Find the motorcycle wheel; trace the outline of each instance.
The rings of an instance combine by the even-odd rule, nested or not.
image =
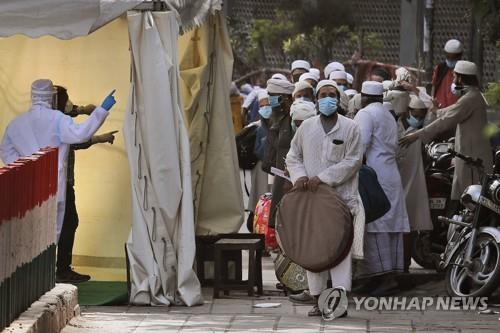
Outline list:
[[[492,236],[486,233],[482,233],[478,235],[471,259],[473,263],[471,269],[463,266],[463,261],[468,241],[462,244],[452,258],[446,272],[446,285],[447,291],[450,296],[463,297],[477,297],[488,296],[495,291],[500,282],[500,246]]]
[[[439,261],[439,254],[435,254],[431,252],[430,236],[428,233],[422,232],[417,233],[412,241],[411,248],[411,256],[415,261],[419,265],[426,269],[436,269],[436,260]]]

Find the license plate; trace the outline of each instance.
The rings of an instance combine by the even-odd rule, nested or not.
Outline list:
[[[429,201],[430,209],[445,209],[446,205],[446,198],[429,198]]]

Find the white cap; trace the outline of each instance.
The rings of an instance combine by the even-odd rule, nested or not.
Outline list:
[[[329,79],[332,80],[347,80],[347,76],[345,71],[335,70],[330,73]]]
[[[281,73],[276,73],[271,76],[271,79],[278,79],[282,80],[289,81],[285,75]]]
[[[390,90],[393,86],[393,81],[391,80],[385,80],[382,82],[384,91]]]
[[[454,73],[455,72],[459,74],[470,75],[477,75],[477,67],[475,63],[468,61],[463,60],[459,60],[456,64],[454,69]]]
[[[348,89],[343,92],[350,98],[358,93],[355,89]]]
[[[306,80],[310,79],[308,80],[313,80],[317,82],[318,80],[312,73],[308,72],[301,74],[301,76],[299,78],[299,82],[302,81]]]
[[[375,81],[364,81],[362,85],[361,93],[364,94],[378,96],[383,95],[384,90],[383,88],[383,84],[379,82]]]
[[[354,79],[353,75],[349,74],[351,73],[346,73],[347,79],[348,84],[353,84]]]
[[[309,63],[310,62],[308,62],[304,60],[294,60],[291,65],[291,69],[292,71],[296,69],[304,69],[308,71],[311,67]]]
[[[329,86],[334,86],[339,93],[340,97],[340,105],[342,109],[347,110],[348,106],[349,100],[348,96],[341,90],[339,88],[336,82],[331,80],[321,80],[318,84],[316,88],[316,96],[317,96],[322,87]]]
[[[259,89],[258,96],[258,101],[262,100],[263,99],[269,98],[269,96],[267,90],[263,89],[261,89],[260,91]]]
[[[330,62],[324,69],[324,74],[326,78],[329,78],[331,72],[336,71],[345,71],[345,69],[344,65],[338,62]]]
[[[457,54],[459,54],[463,52],[463,46],[462,44],[459,40],[455,39],[451,39],[447,41],[445,45],[444,50],[446,53]]]
[[[38,79],[32,83],[31,88],[31,99],[33,105],[41,103],[51,104],[54,93],[54,89],[52,81],[48,79]]]
[[[270,93],[279,94],[292,95],[293,92],[295,87],[293,83],[289,82],[288,80],[276,79],[270,78],[267,82],[267,92]]]
[[[306,81],[300,81],[299,79],[299,81],[295,83],[295,88],[293,92],[292,96],[295,96],[296,93],[305,89],[311,89],[312,91],[313,87]]]
[[[409,71],[404,67],[400,67],[395,71],[396,77],[395,81],[399,82],[402,81],[408,81],[408,83],[411,79],[411,75]]]
[[[316,87],[316,94],[317,96],[320,90],[320,89],[326,86],[331,86],[335,87],[339,92],[339,90],[338,86],[336,82],[332,80],[321,80]]]
[[[390,102],[385,101],[384,103],[383,101],[383,106],[385,106],[387,110],[392,111],[394,111],[394,108],[392,103]]]
[[[410,95],[410,101],[408,107],[414,109],[427,109],[426,105],[424,103],[420,98],[415,95]]]
[[[319,81],[320,79],[320,70],[316,68],[310,68],[309,73],[314,76],[316,81]]]
[[[302,121],[312,117],[316,115],[316,113],[315,104],[309,101],[299,100],[297,100],[292,103],[290,110],[290,113],[292,120],[300,120]]]

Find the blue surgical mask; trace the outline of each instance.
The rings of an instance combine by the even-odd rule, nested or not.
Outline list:
[[[329,116],[333,115],[337,110],[337,99],[332,97],[325,97],[318,100],[318,108],[320,113],[328,117]]]
[[[276,96],[269,96],[269,101],[271,108],[275,108],[280,106],[281,105],[280,100],[280,96],[278,95],[274,95]]]
[[[340,90],[344,92],[346,89],[347,91],[347,86],[345,85],[338,85],[338,87]]]
[[[451,60],[447,59],[445,60],[447,67],[448,67],[453,69],[455,66],[457,62],[457,60]]]
[[[268,106],[264,106],[258,109],[260,110],[258,111],[261,117],[265,119],[269,119],[271,116],[272,110],[271,106],[267,105]]]
[[[456,96],[461,96],[463,92],[464,87],[462,86],[458,86],[454,83],[452,83],[450,89],[452,94]]]
[[[297,131],[297,127],[294,121],[292,121],[291,126],[293,132],[295,133]]]
[[[413,129],[417,129],[421,127],[422,127],[423,123],[423,119],[420,119],[420,120],[416,118],[410,114],[408,118],[406,119],[410,127],[415,128]]]

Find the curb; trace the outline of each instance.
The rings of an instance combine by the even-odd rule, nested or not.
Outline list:
[[[2,331],[2,333],[59,333],[73,317],[80,315],[80,308],[78,304],[77,288],[69,284],[57,284],[54,288],[43,295],[36,301],[9,326]]]

